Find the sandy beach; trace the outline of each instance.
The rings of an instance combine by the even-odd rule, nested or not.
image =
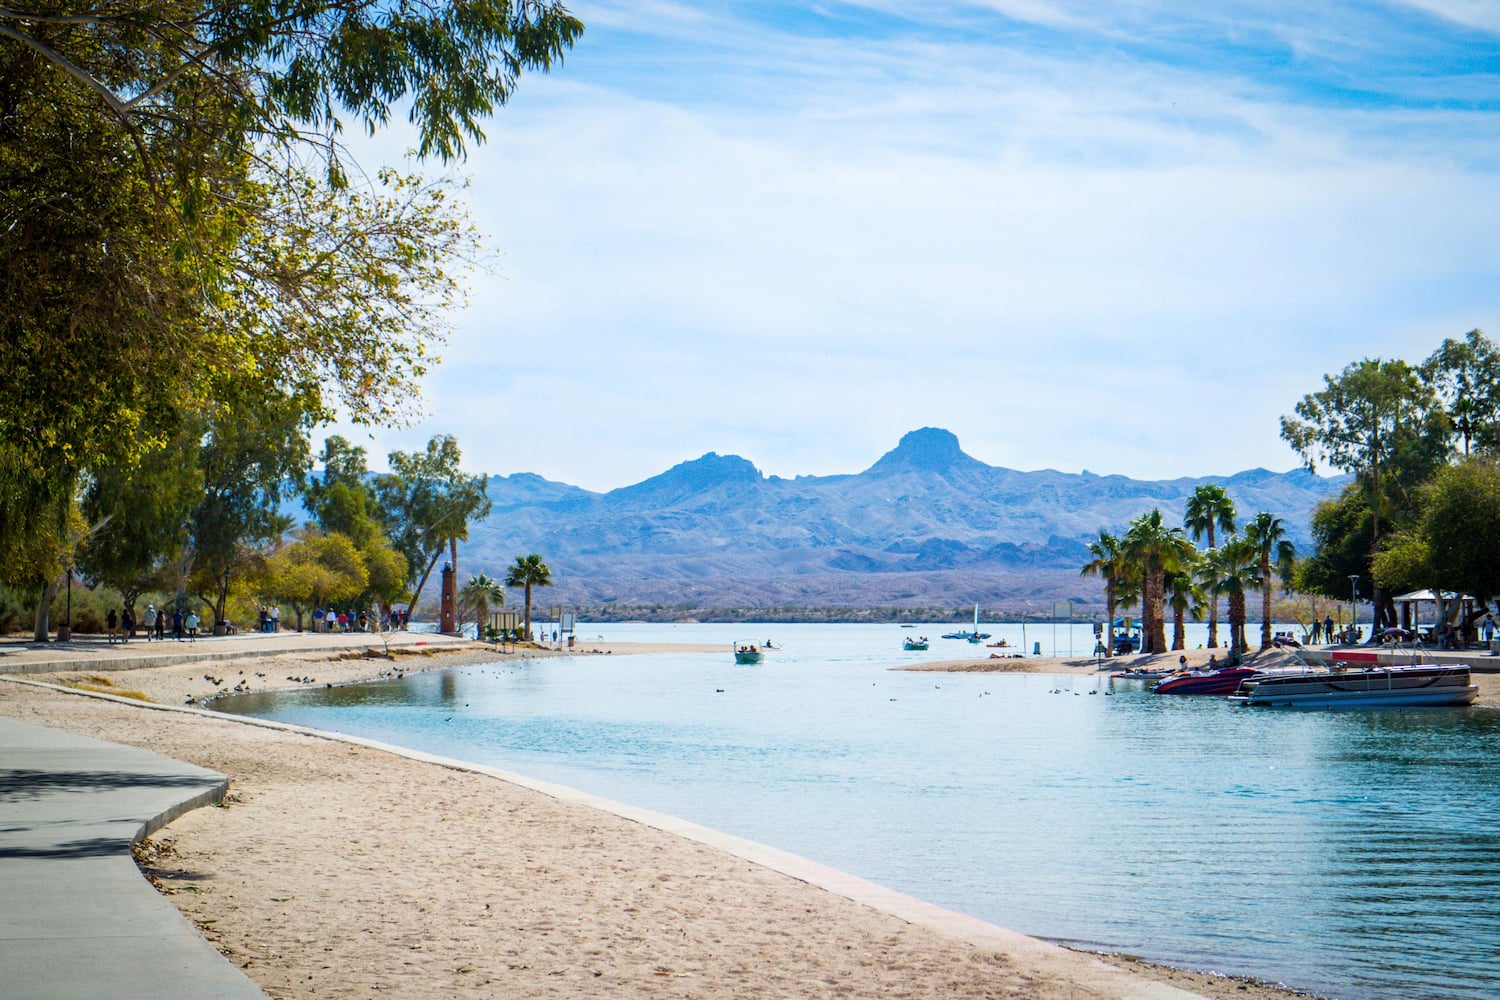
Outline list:
[[[29,679],[128,695],[123,702],[0,679],[0,713],[151,750],[229,774],[232,793],[226,807],[198,810],[173,822],[144,845],[138,856],[146,873],[224,954],[276,998],[497,996],[824,997],[1083,998],[1148,995],[1167,982],[1198,996],[1267,998],[1302,994],[1240,979],[1160,968],[1119,955],[1108,965],[1092,956],[1042,946],[1016,935],[974,936],[903,919],[711,846],[606,811],[482,774],[356,745],[194,712],[155,710],[146,702],[179,707],[240,685],[251,690],[343,683],[459,663],[494,661],[497,653],[472,643],[440,652],[410,649],[390,660],[358,649],[298,652],[217,663],[182,663],[137,669],[30,674]],[[586,643],[575,655],[623,655],[685,648]],[[1082,665],[1045,664],[1064,673],[1085,671]]]

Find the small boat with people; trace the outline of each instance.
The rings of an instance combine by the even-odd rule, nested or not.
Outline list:
[[[927,651],[929,648],[929,641],[926,636],[904,637],[903,646],[904,651]]]
[[[758,664],[764,661],[766,649],[770,648],[768,644],[764,646],[754,643],[744,643],[736,642],[733,648],[735,664]]]

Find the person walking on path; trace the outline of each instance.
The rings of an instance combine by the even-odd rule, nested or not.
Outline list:
[[[121,643],[128,643],[135,626],[134,612],[129,606],[123,609],[121,617]]]
[[[1329,644],[1333,644],[1334,640],[1334,623],[1332,617],[1330,616],[1325,619],[1324,623],[1325,643]]]
[[[1484,642],[1486,646],[1490,646],[1493,640],[1495,629],[1495,624],[1492,616],[1486,615],[1482,627]]]
[[[180,607],[174,609],[172,617],[172,627],[174,640],[181,641],[183,637],[183,613]]]
[[[111,608],[108,612],[106,617],[107,635],[107,644],[112,644],[115,640],[117,628],[117,615],[115,609]]]
[[[273,604],[270,609],[270,621],[269,630],[272,634],[279,632],[279,618],[280,620],[279,606]]]
[[[200,619],[196,611],[190,611],[187,616],[185,623],[187,628],[187,632],[190,642],[196,642],[200,623]]]
[[[155,631],[155,637],[158,642],[164,641],[167,616],[165,609],[161,609],[156,612]]]
[[[144,616],[145,633],[148,642],[151,640],[156,629],[158,616],[154,604],[149,604]]]

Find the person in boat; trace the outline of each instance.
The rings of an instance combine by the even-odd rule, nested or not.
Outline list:
[[[1219,665],[1216,654],[1211,654],[1206,669],[1210,670],[1210,671],[1218,669]]]

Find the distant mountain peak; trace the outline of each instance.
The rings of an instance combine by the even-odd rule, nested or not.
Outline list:
[[[952,432],[941,428],[927,427],[909,432],[901,438],[896,448],[886,453],[868,471],[876,473],[906,470],[921,470],[945,474],[959,468],[989,468],[982,463],[963,452],[958,439]]]
[[[752,462],[738,455],[720,455],[715,452],[709,452],[699,458],[681,463],[669,471],[677,474],[679,478],[703,485],[736,480],[760,480],[763,474]]]
[[[612,491],[611,496],[618,498],[647,495],[682,497],[704,492],[722,484],[760,482],[764,477],[758,468],[745,458],[735,455],[720,455],[715,452],[709,452],[699,458],[682,462],[660,474],[637,484]]]

